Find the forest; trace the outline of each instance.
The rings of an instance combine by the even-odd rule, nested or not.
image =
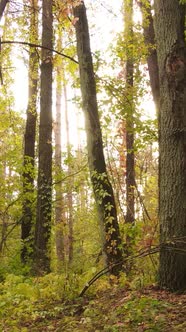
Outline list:
[[[0,184],[1,188],[0,203],[0,332],[76,331],[99,332],[186,331],[186,124],[186,0],[0,0]]]

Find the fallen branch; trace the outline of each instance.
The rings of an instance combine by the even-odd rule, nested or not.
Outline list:
[[[118,265],[124,265],[125,262],[131,261],[137,258],[141,258],[151,254],[153,254],[157,253],[160,249],[160,247],[158,246],[149,250],[149,247],[143,251],[140,251],[138,254],[129,256],[117,262],[116,263],[106,267],[101,270],[96,274],[94,275],[92,279],[87,282],[84,287],[79,296],[82,297],[88,288],[98,279],[102,276],[112,271],[112,268]]]
[[[170,241],[166,243],[163,243],[157,246],[151,247],[146,248],[139,251],[136,255],[132,255],[122,259],[117,262],[116,263],[106,267],[101,270],[97,273],[87,282],[78,297],[82,297],[90,286],[97,280],[102,276],[112,271],[112,268],[118,265],[123,265],[127,262],[133,261],[135,259],[139,258],[143,258],[147,256],[155,254],[159,252],[163,249],[167,251],[172,251],[186,255],[186,249],[178,248],[175,247],[176,244],[179,243],[179,238],[174,238],[174,241]],[[182,240],[181,244],[182,242],[183,244],[183,238],[181,238]],[[184,244],[186,243],[185,241]]]

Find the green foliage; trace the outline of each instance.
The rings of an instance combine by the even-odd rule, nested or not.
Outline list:
[[[131,288],[132,284],[128,282],[124,273],[121,273],[119,284],[114,282],[117,280],[105,276],[97,281],[84,299],[76,297],[85,279],[74,274],[68,277],[63,274],[61,275],[50,274],[39,278],[27,278],[22,276],[8,275],[3,283],[0,284],[0,329],[7,331],[32,331],[36,332],[45,330],[70,332],[71,331],[100,331],[114,332],[152,331],[157,332],[166,331],[168,327],[173,331],[184,331],[185,304],[184,296],[171,295],[164,291],[157,291],[153,287],[140,289]]]
[[[155,331],[161,331],[161,329],[164,325],[165,324],[165,320],[160,319],[156,321],[157,316],[161,306],[161,310],[162,309],[166,308],[166,305],[161,305],[161,303],[156,299],[152,299],[148,297],[144,296],[143,296],[139,299],[133,298],[117,309],[117,314],[122,322],[124,327],[124,323],[128,325],[128,329],[131,330],[136,328],[136,326],[144,326],[144,321],[145,323],[145,329],[147,330],[151,330],[151,328]]]
[[[98,204],[102,204],[104,198],[108,196],[109,196],[109,194],[107,190],[105,189],[108,182],[108,177],[106,173],[102,172],[103,173],[98,173],[98,171],[95,171],[95,170],[91,172],[91,177],[94,184],[94,190],[96,197],[97,195],[97,200]],[[111,207],[112,209],[111,205],[109,208],[108,204],[105,208],[108,212]]]
[[[48,303],[53,300],[58,301],[64,299],[72,299],[78,294],[79,290],[79,284],[80,280],[76,274],[72,274],[68,277],[64,275],[59,275],[49,274],[42,278],[32,279],[31,277],[30,279],[20,275],[16,276],[11,274],[7,276],[4,282],[0,284],[0,316],[2,324],[8,321],[9,326],[13,326],[20,323],[23,320],[30,318],[34,320],[48,313],[38,309],[42,304],[40,303]],[[9,316],[11,311],[11,317]]]
[[[3,273],[9,273],[18,268],[21,264],[17,264],[17,255],[21,245],[20,240],[20,227],[15,227],[20,225],[22,189],[21,174],[23,169],[22,150],[22,140],[24,121],[18,113],[13,111],[11,103],[8,106],[9,100],[2,100],[3,106],[3,111],[1,115],[2,122],[0,127],[1,139],[0,164],[1,164],[0,170],[1,172],[0,183],[1,187],[0,208],[1,212],[0,217],[0,243],[1,253],[0,260]]]
[[[143,327],[142,315],[147,322],[144,328],[160,331],[153,323],[148,312],[152,311],[152,317],[156,316],[158,304],[152,299],[145,298],[138,301],[134,298],[120,307],[115,304],[114,310],[110,311],[111,296],[104,301],[101,297],[99,303],[94,299],[85,310],[81,321],[76,320],[76,312],[79,308],[79,303],[73,303],[85,283],[104,265],[104,259],[100,252],[102,242],[98,226],[98,218],[93,197],[87,165],[87,151],[74,151],[73,146],[68,147],[69,151],[62,154],[62,168],[54,169],[54,185],[61,184],[63,200],[63,221],[65,225],[52,225],[52,272],[57,270],[55,241],[56,229],[60,230],[65,240],[65,258],[59,275],[52,273],[41,278],[28,278],[30,267],[21,265],[20,256],[21,245],[20,236],[20,225],[22,209],[22,180],[21,175],[25,169],[33,179],[36,175],[29,159],[23,169],[22,150],[22,143],[24,128],[24,119],[14,111],[12,93],[5,93],[1,101],[1,144],[0,163],[2,177],[0,178],[1,190],[0,206],[1,210],[0,221],[0,242],[5,228],[6,243],[0,257],[0,290],[0,312],[2,320],[2,330],[7,327],[8,331],[27,331],[27,322],[32,321],[31,332],[45,329],[58,331],[54,326],[58,316],[64,315],[59,331],[101,331],[129,331],[137,326]],[[143,112],[140,108],[140,101],[146,94],[148,88],[146,71],[141,73],[140,66],[144,65],[149,49],[144,44],[140,26],[135,25],[133,37],[119,34],[117,45],[111,55],[115,60],[110,64],[111,76],[108,71],[103,78],[103,69],[105,65],[108,70],[108,64],[104,63],[103,54],[98,51],[95,52],[95,71],[101,73],[102,77],[97,78],[98,95],[105,150],[109,151],[107,157],[109,172],[116,194],[123,245],[129,236],[132,240],[132,255],[149,244],[149,235],[157,240],[157,232],[153,230],[157,225],[157,181],[155,165],[146,153],[157,140],[157,121],[142,118]],[[120,167],[118,153],[121,138],[118,134],[118,124],[132,117],[134,122],[137,183],[141,185],[141,192],[144,197],[144,202],[153,219],[149,221],[145,215],[143,207],[139,206],[139,215],[134,226],[123,224],[126,201],[124,195],[125,188],[124,179],[124,170]],[[120,274],[119,283],[123,288],[131,287],[132,291],[142,289],[145,285],[155,281],[155,269],[158,262],[153,263],[150,259],[136,261],[129,279],[124,272]],[[57,50],[65,49],[65,53],[72,57],[76,55],[73,28],[66,14],[57,9],[58,0],[54,2],[56,6],[54,13],[56,21],[63,22],[62,34],[61,38],[63,43],[60,47],[56,46]],[[56,56],[53,63],[54,67],[63,66],[64,70],[61,79],[67,82],[69,86],[79,88],[79,79],[77,75],[77,64],[66,61]],[[18,24],[10,31],[6,31],[5,38],[14,40],[16,36],[27,41],[29,36],[28,21],[28,13],[19,16],[15,11],[14,18]],[[116,286],[114,278],[102,277],[87,292],[89,297],[97,296],[101,293],[112,293]],[[101,204],[108,194],[103,188],[107,177],[106,173],[97,174],[95,171],[92,175],[96,183],[96,193]],[[135,83],[133,88],[126,86],[125,78],[124,65],[126,58],[131,58],[135,61],[134,79]],[[6,86],[12,82],[12,63],[9,55],[11,47],[7,45],[2,49],[3,61],[3,67],[7,67],[11,78],[7,75],[4,79]],[[68,259],[69,213],[73,217],[73,259],[70,264]],[[107,214],[107,223],[111,223],[113,218],[109,215],[112,209],[112,204],[105,204],[105,210]],[[35,205],[36,198],[33,194],[28,192],[25,198]],[[73,205],[69,210],[67,197],[71,193]],[[81,103],[78,96],[73,100],[81,108]],[[57,198],[53,196],[54,210],[57,205]],[[55,21],[56,36],[59,29]],[[115,230],[110,227],[108,236]],[[148,170],[143,165],[147,159]],[[109,310],[103,314],[108,304]],[[27,63],[27,57],[24,56],[24,62]],[[55,323],[50,322],[54,317]],[[40,326],[38,322],[45,324]]]
[[[124,271],[118,279],[112,276],[99,278],[88,290],[86,299],[79,299],[78,296],[84,284],[104,266],[104,258],[101,252],[101,238],[98,226],[98,220],[87,164],[87,150],[75,151],[73,146],[67,147],[68,152],[62,153],[62,167],[54,168],[54,185],[60,184],[62,189],[62,219],[63,224],[52,226],[52,271],[57,271],[55,234],[57,229],[64,235],[65,249],[65,258],[61,265],[60,274],[53,273],[37,278],[28,277],[30,271],[27,265],[22,265],[20,258],[21,243],[20,238],[20,227],[23,195],[21,174],[25,171],[34,179],[36,174],[29,160],[23,165],[23,153],[22,144],[25,122],[21,115],[14,111],[13,91],[9,88],[13,81],[13,68],[11,58],[12,45],[4,45],[1,54],[4,84],[2,88],[0,114],[1,118],[0,131],[0,169],[1,173],[0,182],[1,187],[0,208],[0,244],[1,249],[0,262],[0,330],[5,331],[30,331],[34,332],[45,331],[89,331],[102,332],[165,331],[167,316],[165,301],[161,301],[162,292],[158,299],[145,293],[147,285],[155,283],[158,264],[158,256],[136,259],[129,277]],[[113,60],[107,63],[99,50],[94,53],[94,69],[101,77],[96,76],[99,105],[108,170],[116,194],[123,252],[128,238],[130,238],[130,254],[134,256],[145,248],[149,248],[158,242],[157,194],[158,190],[157,186],[157,119],[147,118],[143,108],[140,104],[149,92],[147,70],[144,66],[147,57],[153,45],[145,45],[140,24],[135,24],[133,34],[122,33],[117,36],[117,46],[109,53]],[[135,136],[136,192],[136,225],[124,224],[126,207],[125,188],[125,167],[120,162],[120,156],[125,162],[126,150],[124,141],[127,127],[121,133],[118,128],[122,122],[125,127],[127,119],[133,119]],[[54,26],[56,41],[59,36],[62,41],[62,45],[56,45],[57,50],[65,49],[65,53],[72,57],[76,56],[73,27],[68,16],[66,5],[56,0],[54,5],[55,27]],[[28,28],[29,14],[25,5],[25,13],[15,10],[9,14],[4,31],[4,39],[15,39],[28,40],[30,33]],[[55,56],[53,63],[54,67],[64,66],[60,79],[73,88],[79,89],[79,79],[77,75],[77,64]],[[101,204],[108,194],[104,188],[108,174],[94,172],[91,174],[96,184],[95,191]],[[128,58],[134,61],[134,87],[127,86],[125,75],[125,62]],[[73,218],[73,259],[70,263],[68,257],[69,234],[69,214]],[[107,215],[106,225],[113,221],[110,215],[112,204],[104,204]],[[35,205],[35,193],[29,193],[23,197]],[[81,110],[82,106],[79,96],[70,98]],[[180,323],[174,331],[183,331],[185,327]],[[54,210],[57,205],[58,197],[53,196]],[[72,199],[72,206],[67,205],[69,193]],[[109,238],[114,229],[110,227],[108,234]],[[22,51],[16,49],[22,59]],[[27,63],[27,56],[24,56],[23,62]],[[148,5],[149,1],[143,0],[144,5]],[[145,18],[145,25],[149,20]],[[12,26],[12,17],[15,21]],[[181,4],[186,0],[180,0]]]
[[[134,331],[143,328],[155,331],[162,331],[166,325],[167,309],[172,307],[165,302],[163,302],[152,297],[133,292],[123,293],[123,296],[119,297],[116,290],[113,290],[113,287],[109,287],[107,282],[107,288],[102,287],[101,291],[97,297],[91,297],[88,304],[82,300],[78,299],[72,302],[61,302],[52,300],[47,298],[44,303],[42,299],[34,302],[26,299],[20,303],[19,300],[19,296],[17,296],[18,300],[15,301],[16,305],[12,312],[11,319],[6,319],[10,308],[6,308],[7,312],[3,319],[3,321],[6,327],[10,326],[15,329],[22,326],[28,326],[30,331],[35,326],[39,331],[40,322],[42,322],[42,328],[50,326],[52,331],[57,330],[54,323],[58,322],[57,327],[58,325],[59,330],[68,331],[73,328],[73,331],[87,331],[91,330],[96,331]],[[22,289],[22,293],[26,293],[26,291]],[[122,292],[118,290],[119,294],[122,294]]]

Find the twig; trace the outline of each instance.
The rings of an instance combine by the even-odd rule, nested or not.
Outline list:
[[[93,276],[92,279],[88,281],[79,295],[79,297],[82,297],[85,293],[88,288],[98,279],[102,276],[108,273],[112,270],[113,267],[123,264],[129,261],[133,260],[137,258],[141,258],[146,256],[150,254],[154,254],[160,251],[160,246],[156,246],[156,247],[150,249],[148,248],[143,251],[141,251],[137,254],[136,255],[132,255],[117,262],[116,263],[106,267]]]
[[[69,178],[73,177],[80,173],[86,168],[88,163],[87,163],[84,165],[78,170],[77,171],[66,176],[57,181],[53,182],[52,185],[53,186],[65,181]]]
[[[77,64],[78,64],[78,61],[73,58],[72,57],[65,54],[61,52],[54,49],[50,48],[46,46],[41,45],[33,43],[21,41],[17,41],[3,40],[5,41],[0,41],[0,44],[11,44],[26,45],[30,47],[41,48],[41,49],[45,49],[62,56],[72,61]]]
[[[138,187],[136,181],[135,182],[135,186],[137,193],[137,194],[139,198],[140,203],[146,215],[149,220],[149,221],[153,221],[152,220],[144,203],[143,199],[139,190],[138,191]]]
[[[144,258],[144,257],[158,253],[162,249],[166,250],[167,251],[173,251],[176,253],[182,254],[186,255],[186,249],[178,248],[174,247],[173,245],[177,244],[176,243],[175,241],[172,242],[168,241],[167,243],[163,243],[157,246],[151,247],[146,248],[139,251],[136,255],[132,255],[122,259],[123,260],[120,260],[116,263],[106,267],[95,274],[90,281],[86,283],[83,289],[79,295],[79,297],[82,297],[90,286],[97,280],[102,276],[108,273],[112,270],[112,268],[118,265],[125,265],[123,264],[127,262],[139,258]],[[179,240],[179,238],[176,238],[176,240]]]

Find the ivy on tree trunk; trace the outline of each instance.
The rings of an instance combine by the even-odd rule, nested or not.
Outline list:
[[[21,253],[21,257],[22,263],[26,263],[31,259],[32,255],[33,245],[32,230],[34,218],[33,208],[34,198],[34,177],[35,155],[35,142],[36,132],[37,110],[37,98],[38,86],[39,74],[38,70],[39,68],[38,55],[35,49],[30,47],[29,57],[28,88],[28,103],[26,115],[27,115],[24,139],[24,153],[23,186],[23,198],[21,230],[22,248]],[[30,0],[30,40],[37,42],[38,38],[38,15],[37,0]]]
[[[46,47],[49,49],[42,48],[40,95],[40,113],[39,136],[39,155],[38,176],[38,180],[37,184],[38,188],[37,199],[37,209],[35,233],[34,254],[34,272],[38,274],[50,271],[50,246],[51,224],[52,200],[52,67],[53,69],[52,60],[53,35],[52,14],[52,0],[43,0],[42,5],[42,46]]]
[[[102,134],[101,131],[98,110],[95,79],[94,75],[92,58],[90,46],[90,41],[86,10],[84,3],[83,1],[81,4],[74,7],[75,24],[77,43],[77,51],[79,64],[81,91],[82,93],[83,107],[85,118],[85,126],[87,137],[87,141],[88,159],[91,179],[96,202],[98,210],[99,219],[102,231],[103,250],[106,257],[107,264],[110,266],[122,258],[121,243],[118,221],[117,220],[117,214],[113,191],[111,184],[108,177],[103,150]],[[112,273],[117,275],[121,269],[121,265],[117,264],[112,270]]]

